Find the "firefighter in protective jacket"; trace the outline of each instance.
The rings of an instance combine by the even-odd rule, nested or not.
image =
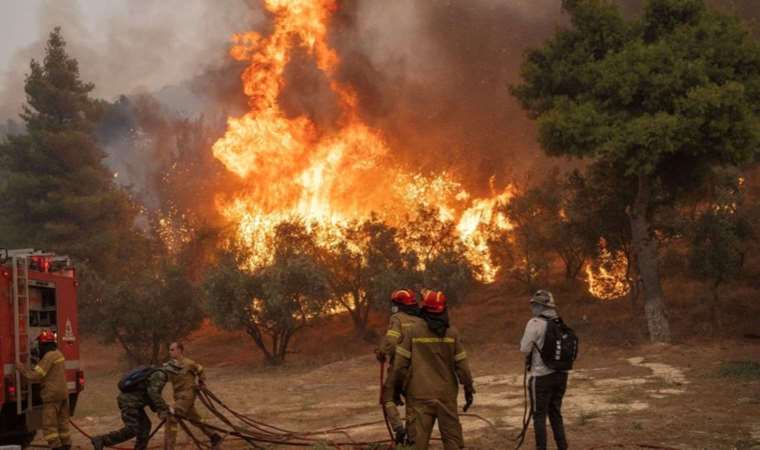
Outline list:
[[[466,402],[464,408],[465,412],[473,402],[473,380],[459,333],[454,327],[449,324],[445,295],[441,292],[430,291],[424,293],[421,315],[424,322],[412,326],[396,350],[396,356],[389,380],[396,394],[402,389],[406,392],[407,408],[407,423],[409,438],[415,449],[424,450],[428,448],[431,432],[437,420],[438,425],[445,450],[464,449],[464,442],[457,410],[458,383],[464,385]]]
[[[202,426],[202,420],[195,407],[195,402],[197,395],[197,388],[205,386],[205,376],[203,366],[184,356],[184,345],[180,342],[175,342],[170,345],[169,352],[171,360],[164,365],[169,375],[169,380],[173,386],[174,411],[177,416],[190,419],[192,424],[202,430],[210,439],[212,448],[216,447],[221,441],[221,436]],[[165,450],[174,450],[176,443],[178,421],[173,417],[168,417],[165,434]]]
[[[133,389],[126,392],[122,391],[117,398],[118,405],[124,425],[121,429],[102,435],[93,437],[91,441],[95,450],[101,450],[105,447],[114,446],[136,437],[134,450],[146,450],[151,430],[151,423],[145,411],[145,406],[156,412],[161,420],[167,420],[172,413],[170,408],[162,397],[162,392],[168,380],[167,368],[155,369]]]
[[[408,289],[400,289],[391,294],[392,312],[386,334],[382,339],[376,354],[379,362],[389,361],[389,374],[394,360],[396,347],[402,341],[405,334],[416,324],[423,323],[419,317],[419,310],[415,293]],[[392,385],[386,380],[382,388],[381,399],[382,406],[393,430],[396,442],[401,445],[406,440],[407,432],[396,405],[400,403],[400,397],[394,398]]]
[[[40,382],[41,386],[42,414],[42,425],[44,437],[51,449],[71,449],[71,440],[69,430],[69,416],[68,393],[65,375],[65,357],[57,348],[55,335],[49,330],[43,330],[37,338],[40,352],[41,359],[33,370],[18,368],[24,377],[33,382]]]

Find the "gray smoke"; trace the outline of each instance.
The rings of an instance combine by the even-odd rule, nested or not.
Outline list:
[[[61,26],[69,54],[78,60],[82,79],[95,83],[94,96],[112,100],[123,94],[157,92],[202,76],[228,63],[228,51],[231,34],[263,25],[267,18],[253,1],[239,0],[216,2],[201,0],[166,0],[159,2],[148,0],[113,1],[105,8],[100,0],[45,0],[40,11],[39,21],[41,33],[37,41],[15,53],[0,83],[0,121],[16,117],[24,100],[23,82],[32,58],[39,60],[44,57],[44,46],[49,33],[55,26]],[[195,92],[198,98],[189,98],[189,92],[178,92],[175,88],[174,92],[165,92],[168,100],[176,103],[170,107],[180,112],[202,108],[201,103],[207,100],[202,93]],[[96,23],[87,14],[87,8],[107,9]]]
[[[398,160],[422,172],[448,170],[461,177],[475,193],[486,193],[492,175],[498,188],[533,171],[541,172],[548,162],[536,143],[534,126],[510,94],[508,86],[519,81],[519,68],[526,49],[539,46],[567,21],[559,0],[342,0],[333,19],[330,38],[341,59],[339,77],[358,91],[363,118],[382,131]],[[82,79],[96,83],[95,95],[113,101],[118,95],[150,92],[158,101],[164,114],[187,117],[203,113],[217,122],[227,115],[238,115],[246,109],[239,78],[243,65],[228,58],[229,36],[235,32],[254,30],[266,35],[272,22],[258,0],[231,0],[223,2],[204,0],[125,0],[116,15],[94,24],[85,21],[82,9],[100,0],[47,0],[40,18],[42,33],[38,42],[17,52],[4,80],[0,84],[0,121],[15,115],[23,101],[23,78],[31,58],[41,58],[48,31],[60,25],[72,56],[79,60]],[[340,117],[325,77],[304,52],[297,52],[286,72],[286,88],[280,100],[289,115],[307,114],[326,130]],[[712,4],[755,20],[760,14],[760,0],[709,0]],[[156,150],[147,152],[107,149],[123,168],[148,166]],[[627,16],[639,13],[644,0],[618,0]]]

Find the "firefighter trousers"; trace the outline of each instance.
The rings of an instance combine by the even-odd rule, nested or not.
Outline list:
[[[464,442],[461,424],[457,412],[457,405],[456,398],[448,399],[434,399],[426,400],[407,398],[407,426],[410,439],[413,443],[415,450],[427,450],[434,425],[437,420],[444,450],[458,450],[464,448]]]
[[[189,396],[176,398],[174,406],[175,414],[191,420],[193,422],[185,423],[198,428],[211,439],[216,433],[199,424],[202,423],[202,419],[195,406],[195,396]],[[179,424],[172,415],[167,419],[165,433],[165,450],[173,450],[175,447]]]
[[[391,428],[395,431],[404,426],[404,422],[401,417],[398,408],[393,399],[393,388],[388,386],[382,386],[382,394],[381,403],[390,424]]]
[[[69,409],[68,400],[61,400],[63,401],[45,402],[42,406],[42,428],[44,437],[49,447],[54,449],[71,445],[71,439],[69,429]]]
[[[143,408],[124,407],[119,409],[121,410],[121,415],[124,427],[120,429],[99,437],[105,446],[113,446],[121,443],[133,438],[137,438],[133,450],[146,450],[151,430],[151,422]]]

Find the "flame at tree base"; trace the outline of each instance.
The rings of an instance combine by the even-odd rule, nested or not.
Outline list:
[[[588,292],[596,298],[603,300],[612,300],[627,296],[631,289],[630,281],[628,278],[628,262],[625,253],[621,251],[614,252],[608,251],[605,240],[601,239],[599,244],[600,248],[599,256],[595,262],[597,264],[587,264],[585,268],[586,280]]]

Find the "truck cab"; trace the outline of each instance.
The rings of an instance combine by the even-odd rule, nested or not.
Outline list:
[[[36,432],[41,426],[41,405],[39,384],[28,382],[16,372],[15,367],[33,368],[38,360],[36,337],[46,328],[56,334],[58,347],[65,357],[65,368],[69,398],[69,407],[73,416],[79,394],[84,388],[84,374],[80,367],[79,332],[77,313],[77,293],[78,283],[75,270],[69,258],[31,249],[9,250],[0,248],[0,361],[3,371],[0,381],[0,445],[15,444],[25,446],[32,441]]]

